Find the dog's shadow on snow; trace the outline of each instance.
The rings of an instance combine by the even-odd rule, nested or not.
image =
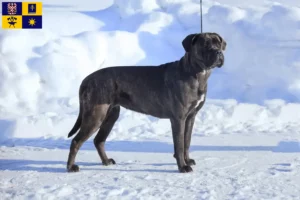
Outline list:
[[[5,170],[10,171],[31,171],[47,173],[66,173],[67,171],[65,167],[66,165],[66,161],[38,160],[28,160],[8,159],[0,159],[0,172]],[[174,165],[174,170],[149,169],[117,169],[109,167],[103,166],[98,162],[76,162],[76,164],[80,166],[82,171],[89,171],[93,170],[102,171],[109,171],[132,172],[143,172],[166,173],[176,173],[177,171],[175,169],[176,163],[170,164],[172,163],[162,163],[161,165],[153,164],[155,166]],[[134,165],[134,163],[119,163],[111,167],[118,166]],[[143,164],[146,166],[153,165],[151,164]]]
[[[29,171],[61,173],[66,173],[66,161],[55,161],[47,160],[49,161],[37,160],[26,160],[0,159],[0,170],[19,171]],[[235,151],[246,151],[254,152],[267,151],[277,153],[296,153],[300,152],[300,143],[296,141],[282,141],[274,146],[224,146],[202,145],[191,145],[191,152],[204,151],[226,151],[230,152]],[[106,145],[106,150],[114,152],[126,152],[149,153],[168,153],[173,154],[173,144],[169,143],[150,141],[109,141]],[[58,149],[69,150],[70,140],[36,139],[15,139],[1,144],[1,146],[18,147],[28,147],[52,149]],[[108,168],[101,166],[100,161],[94,163],[90,162],[76,162],[79,166],[83,166],[82,170],[120,171],[133,172],[147,172],[170,173],[174,173],[178,171],[174,170],[146,169],[122,169]],[[81,148],[81,150],[89,150],[96,151],[92,141],[88,140]],[[157,167],[167,165],[173,165],[176,169],[176,164],[174,159],[174,163],[146,163],[145,166],[152,166]],[[118,163],[118,165],[133,165],[136,163]]]
[[[110,141],[106,142],[106,150],[116,152],[130,152],[153,153],[173,153],[174,148],[172,143],[161,142],[157,141],[123,141]],[[296,141],[280,141],[277,145],[271,146],[236,146],[202,145],[191,145],[191,151],[255,151],[267,151],[279,153],[295,153],[300,152],[300,142]],[[71,141],[69,140],[62,140],[48,139],[38,138],[36,139],[13,139],[2,142],[0,146],[15,147],[13,146],[22,147],[29,147],[49,149],[56,149],[69,150]],[[87,140],[82,146],[79,150],[89,150],[96,151],[92,140]]]
[[[48,161],[38,160],[27,160],[7,159],[0,159],[0,171],[8,170],[9,171],[28,171],[45,172],[62,173],[66,173],[66,162],[64,161],[54,161],[46,160]],[[76,163],[79,165],[85,166],[89,166],[96,165],[96,163],[80,162]]]

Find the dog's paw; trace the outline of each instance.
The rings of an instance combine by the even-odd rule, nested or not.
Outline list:
[[[107,160],[103,162],[102,162],[104,166],[113,165],[117,164],[116,163],[113,159],[109,159]]]
[[[68,172],[78,172],[79,170],[79,166],[74,164],[74,165],[71,166],[67,168]]]
[[[196,165],[196,163],[194,159],[188,159],[190,160],[186,160],[186,164],[189,166]]]
[[[188,173],[193,171],[193,169],[189,166],[184,166],[182,167],[181,167],[179,171],[181,172],[179,173]]]

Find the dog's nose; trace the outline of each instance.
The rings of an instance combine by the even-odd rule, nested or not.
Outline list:
[[[221,55],[223,53],[221,52],[223,51],[220,50],[216,51],[217,56],[218,55]]]

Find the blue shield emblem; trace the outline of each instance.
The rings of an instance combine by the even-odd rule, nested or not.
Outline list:
[[[36,12],[36,4],[34,4],[30,3],[29,5],[28,3],[28,13],[33,14],[37,13]]]

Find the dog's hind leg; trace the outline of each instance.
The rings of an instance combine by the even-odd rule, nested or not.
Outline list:
[[[87,111],[83,111],[82,121],[79,133],[75,136],[71,143],[69,155],[67,165],[67,170],[70,172],[75,172],[79,171],[79,166],[74,164],[75,158],[78,151],[82,145],[93,133],[97,131],[98,130],[102,122],[105,118],[109,105],[105,104],[101,104],[103,105],[97,105]]]
[[[105,150],[105,142],[114,125],[117,120],[119,116],[120,110],[120,106],[115,106],[117,107],[113,107],[108,113],[106,118],[101,125],[99,130],[94,140],[94,144],[102,161],[103,165],[106,165],[104,166],[115,164],[115,161],[112,159],[107,157]]]

